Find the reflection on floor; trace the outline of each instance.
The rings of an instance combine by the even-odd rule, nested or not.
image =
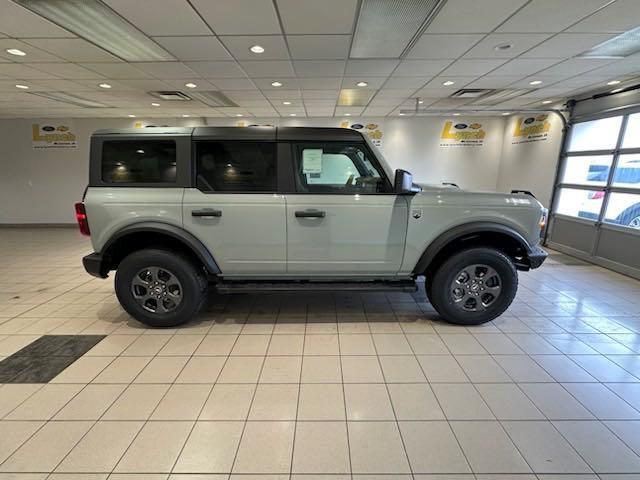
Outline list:
[[[84,274],[79,258],[91,248],[73,229],[0,229],[0,357],[8,357],[44,335],[107,335],[49,382],[0,385],[0,478],[68,478],[48,473],[77,474],[69,478],[223,479],[249,473],[268,480],[328,474],[335,480],[385,474],[380,480],[416,478],[423,480],[495,479],[638,479],[615,474],[640,474],[640,282],[597,267],[565,264],[552,258],[541,270],[522,274],[517,300],[504,317],[482,327],[464,328],[440,323],[422,294],[308,294],[213,296],[207,312],[196,322],[176,330],[148,330],[127,317],[117,304],[111,280],[101,281]]]

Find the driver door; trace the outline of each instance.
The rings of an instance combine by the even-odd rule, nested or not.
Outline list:
[[[406,197],[396,195],[389,180],[373,155],[364,143],[326,142],[293,144],[293,165],[295,181],[295,193],[286,193],[287,227],[287,273],[340,277],[393,276],[399,271],[404,251],[408,214],[408,205]]]

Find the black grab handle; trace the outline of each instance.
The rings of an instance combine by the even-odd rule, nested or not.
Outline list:
[[[222,215],[222,211],[220,210],[208,209],[204,209],[200,210],[192,210],[191,214],[192,214],[193,217],[221,217]]]
[[[295,217],[300,218],[323,218],[325,217],[325,213],[324,211],[312,210],[307,210],[303,211],[296,211],[295,213]]]

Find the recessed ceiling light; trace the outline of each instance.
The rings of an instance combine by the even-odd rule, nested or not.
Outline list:
[[[293,117],[297,115],[296,113],[291,113],[288,115]]]
[[[405,114],[403,113],[399,113],[399,116],[405,116]]]
[[[137,116],[133,114],[131,114],[126,115],[130,118],[134,118]]]
[[[364,87],[368,86],[368,83],[364,81],[361,81],[356,83],[356,86],[360,87]]]
[[[454,113],[451,115],[456,116],[460,116],[460,113]]]
[[[608,82],[607,81],[606,85],[616,85],[622,82],[618,80],[613,80]]]
[[[345,113],[344,116],[351,116],[351,114],[349,113]]]
[[[513,46],[513,45],[509,43],[505,43],[503,44],[495,45],[494,50],[499,51],[504,51],[512,48]]]
[[[183,118],[187,118],[191,116],[188,114],[183,114],[182,116]]]
[[[623,90],[625,89],[623,88],[617,88],[613,90],[609,93],[617,93],[622,91]]]
[[[151,105],[155,107],[161,106],[160,105],[160,104],[155,102],[152,102]]]
[[[541,102],[543,103],[541,104],[548,104],[552,103],[552,100],[545,100]]]
[[[110,84],[106,83],[102,83],[98,85],[100,88],[109,89],[113,87]]]
[[[537,85],[542,84],[542,81],[538,80],[534,80],[529,82],[530,85]]]
[[[274,87],[281,87],[283,84],[282,83],[278,81],[275,81],[270,84]]]
[[[190,82],[185,84],[185,87],[190,88],[195,88],[198,86],[195,84]]]
[[[283,103],[282,101],[283,105],[291,105],[291,102],[289,101],[283,101]]]
[[[12,55],[19,56],[24,56],[27,54],[21,50],[14,48],[8,48],[10,49],[6,49],[6,52]]]
[[[420,101],[419,99],[418,104],[422,104],[425,102],[421,100]]]
[[[134,62],[139,61],[170,61],[175,59],[172,55],[109,7],[103,2],[90,2],[83,0],[67,0],[63,2],[43,0],[17,0],[16,3],[44,18],[126,61]],[[95,22],[99,18],[99,25]]]
[[[16,84],[15,87],[21,89],[29,89],[29,86],[28,86],[21,84]]]
[[[252,45],[254,46],[250,47],[250,51],[257,54],[263,53],[265,50],[262,46],[258,45]]]
[[[510,112],[503,112],[502,115],[505,116],[509,115],[512,113]]]
[[[237,113],[239,114],[235,114],[236,117],[243,117],[243,114]]]
[[[456,82],[452,81],[449,80],[444,82],[441,84],[444,86],[450,86],[454,84]]]

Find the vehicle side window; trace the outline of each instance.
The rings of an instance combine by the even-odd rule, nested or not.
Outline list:
[[[225,142],[203,141],[196,143],[197,171],[196,183],[198,188],[203,191],[252,192],[275,192],[277,187],[276,144],[267,142]]]
[[[300,192],[313,193],[338,193],[351,194],[356,193],[371,194],[387,192],[387,185],[381,169],[372,158],[370,154],[363,144],[335,142],[329,142],[320,144],[300,144],[296,145],[295,172],[296,190]]]
[[[176,181],[176,142],[171,140],[121,140],[119,141],[104,141],[102,148],[102,180],[106,183],[172,183]]]

